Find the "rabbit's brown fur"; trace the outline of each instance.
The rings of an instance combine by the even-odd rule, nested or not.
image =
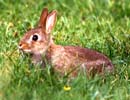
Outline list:
[[[54,43],[50,34],[55,24],[57,12],[55,11],[53,11],[49,13],[48,12],[47,8],[44,8],[42,12],[38,25],[39,26],[33,29],[32,29],[25,34],[21,40],[19,44],[19,49],[25,52],[26,53],[31,53],[32,55],[32,62],[36,64],[41,62],[42,66],[45,66],[45,59],[52,65],[55,70],[55,71],[59,72],[63,75],[72,71],[72,76],[76,76],[78,72],[79,69],[83,69],[84,70],[88,73],[93,71],[97,73],[104,73],[105,71],[110,72],[113,70],[113,65],[109,59],[104,55],[96,51],[90,49],[73,46],[65,46],[57,45]]]

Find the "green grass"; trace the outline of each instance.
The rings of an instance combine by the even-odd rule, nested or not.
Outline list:
[[[128,0],[72,0],[9,0],[0,0],[0,100],[130,100],[130,16],[130,1]],[[73,80],[66,84],[66,79],[58,76],[59,75],[52,75],[51,70],[49,64],[45,70],[42,70],[38,68],[31,68],[27,58],[20,55],[17,46],[20,39],[26,31],[30,28],[35,27],[38,21],[41,12],[44,7],[48,7],[49,10],[56,9],[58,12],[58,16],[56,26],[52,33],[55,38],[55,42],[58,44],[67,45],[78,45],[84,47],[91,48],[101,52],[108,56],[112,61],[115,67],[115,70],[113,74],[110,74],[103,77],[97,75],[94,77],[86,77],[82,74]],[[66,91],[62,88],[67,84],[71,87],[71,91]]]

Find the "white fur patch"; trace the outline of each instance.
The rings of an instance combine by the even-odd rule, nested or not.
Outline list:
[[[22,50],[27,53],[31,52],[31,50],[27,49]]]

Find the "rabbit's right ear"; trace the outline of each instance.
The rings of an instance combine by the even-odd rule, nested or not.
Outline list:
[[[45,27],[46,21],[46,19],[48,15],[48,9],[46,8],[45,7],[42,11],[38,25],[40,27]]]
[[[46,23],[45,28],[46,32],[49,33],[51,32],[55,24],[57,15],[57,11],[55,10],[53,10],[53,11],[49,13],[46,19]]]

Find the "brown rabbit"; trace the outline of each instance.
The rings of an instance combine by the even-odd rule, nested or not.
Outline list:
[[[53,66],[54,70],[64,75],[65,74],[71,72],[72,72],[70,76],[76,76],[80,68],[86,71],[88,75],[90,72],[97,73],[101,73],[110,72],[114,69],[113,66],[113,65],[109,59],[104,55],[96,51],[90,49],[72,46],[65,46],[57,45],[53,42],[51,34],[51,32],[55,24],[56,20],[57,13],[54,9],[53,11],[49,13],[47,8],[44,8],[41,14],[41,16],[37,27],[33,29],[32,29],[25,34],[19,43],[19,49],[26,53],[30,53],[32,56],[32,61],[34,64],[38,64],[41,63],[43,67],[44,65],[45,67],[45,60],[51,64]]]

